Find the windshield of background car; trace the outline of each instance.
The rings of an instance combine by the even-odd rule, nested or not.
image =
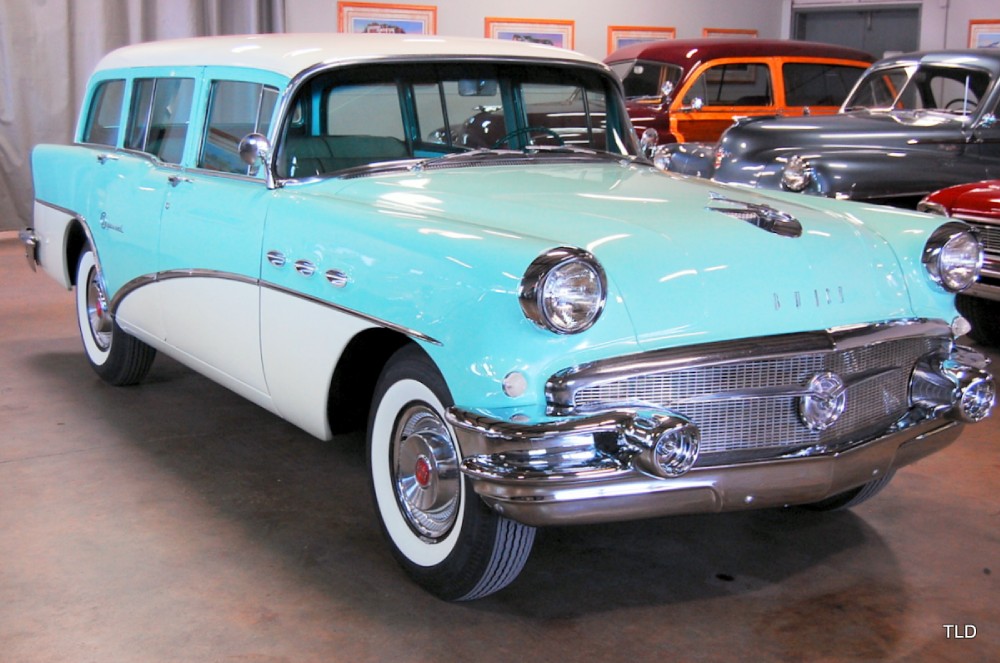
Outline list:
[[[614,63],[609,65],[622,81],[626,98],[645,97],[661,98],[663,84],[668,81],[675,89],[684,71],[679,66],[649,61],[629,61]]]
[[[427,159],[479,149],[521,149],[530,146],[580,148],[623,155],[635,155],[635,143],[614,81],[598,70],[578,67],[500,63],[465,62],[461,63],[369,65],[333,70],[317,75],[299,88],[287,112],[277,147],[277,172],[280,177],[306,178],[367,165],[411,159]]]
[[[846,110],[862,109],[881,110],[937,110],[964,115],[974,113],[978,107],[979,101],[987,94],[991,81],[990,74],[985,70],[943,65],[909,65],[868,71],[844,106]]]

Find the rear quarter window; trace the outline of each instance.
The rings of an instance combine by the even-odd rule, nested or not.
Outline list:
[[[790,106],[839,106],[864,72],[865,68],[821,63],[785,63],[782,68],[786,104]]]

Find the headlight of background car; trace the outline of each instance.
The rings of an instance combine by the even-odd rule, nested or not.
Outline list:
[[[984,260],[983,248],[979,241],[966,225],[952,222],[944,224],[932,233],[925,246],[922,260],[932,279],[949,291],[956,292],[962,291],[972,285],[978,277]]]
[[[559,334],[570,334],[582,332],[589,328],[597,321],[604,307],[607,289],[605,273],[593,255],[581,249],[566,247],[560,247],[542,254],[531,263],[522,279],[519,291],[520,303],[526,317],[540,327]]]
[[[799,192],[803,191],[809,184],[812,178],[812,172],[806,161],[801,157],[797,155],[793,155],[788,160],[782,172],[781,179],[781,183],[784,188],[790,191]]]

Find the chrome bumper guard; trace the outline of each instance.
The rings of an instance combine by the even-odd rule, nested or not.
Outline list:
[[[947,446],[957,438],[964,424],[988,417],[995,401],[995,386],[984,356],[963,347],[948,353],[934,353],[921,360],[911,378],[911,410],[907,416],[879,435],[836,449],[809,449],[753,462],[697,466],[699,432],[695,424],[670,412],[623,410],[539,424],[519,424],[452,407],[447,414],[463,452],[462,472],[471,479],[475,490],[497,513],[532,526],[605,522],[680,514],[716,512],[812,503],[869,482]]]

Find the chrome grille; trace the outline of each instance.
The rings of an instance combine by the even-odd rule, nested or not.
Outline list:
[[[700,466],[723,462],[719,454],[733,454],[750,459],[817,445],[835,445],[875,434],[903,416],[908,408],[908,389],[911,372],[918,359],[939,346],[940,339],[925,336],[904,338],[840,350],[815,351],[768,358],[671,369],[587,385],[576,391],[571,406],[577,412],[624,406],[664,408],[686,416],[699,426],[702,436]],[[739,393],[755,389],[801,389],[818,373],[833,371],[850,383],[850,376],[879,370],[893,369],[848,387],[846,409],[836,424],[824,431],[809,430],[800,420],[798,414],[798,396],[739,397]],[[727,392],[735,392],[732,398],[717,398]]]
[[[991,253],[1000,253],[1000,227],[996,226],[981,224],[972,222],[979,232],[979,238],[983,245],[985,251]]]

